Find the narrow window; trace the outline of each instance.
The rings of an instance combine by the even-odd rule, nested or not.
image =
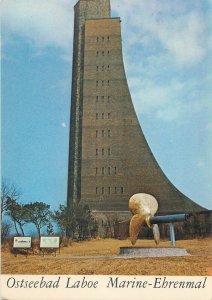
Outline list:
[[[108,137],[112,136],[111,135],[111,131],[109,129],[108,131]]]
[[[107,68],[109,72],[110,69],[110,66],[108,64]]]
[[[117,194],[117,187],[115,187],[115,194]]]
[[[104,137],[104,130],[102,130],[102,137]]]
[[[111,115],[112,114],[108,113],[108,119],[110,119]]]
[[[102,96],[102,102],[104,102],[104,96]]]
[[[98,119],[98,113],[96,113],[96,119]]]
[[[98,187],[96,187],[96,194],[98,194]]]
[[[110,194],[110,187],[108,187],[108,194]]]
[[[102,51],[102,56],[104,56],[104,51]]]
[[[121,189],[121,194],[123,194],[124,190],[122,186]]]
[[[102,71],[104,71],[104,64],[102,67]]]
[[[104,80],[102,80],[102,86],[104,86]]]
[[[98,168],[96,168],[96,176],[98,173]]]
[[[96,67],[96,71],[98,71],[99,67],[97,65]]]
[[[115,176],[117,173],[117,168],[115,166],[114,170]]]
[[[104,119],[104,113],[102,113],[102,119]]]
[[[96,86],[98,86],[98,81],[96,81]]]
[[[104,37],[102,37],[102,41],[104,41]]]
[[[108,102],[110,102],[110,96],[108,96]]]
[[[102,175],[104,175],[104,167],[102,167]]]
[[[108,175],[110,175],[110,167],[108,167]]]
[[[96,96],[96,102],[98,102],[99,98],[100,97]]]
[[[104,187],[102,187],[102,194],[104,194]]]
[[[99,51],[97,51],[96,54],[97,58],[99,55]]]
[[[98,149],[96,149],[96,156],[98,156]]]
[[[98,130],[96,130],[96,139],[98,136]]]
[[[108,79],[107,83],[108,87],[110,85],[110,81]]]
[[[104,155],[104,148],[102,148],[102,155]]]
[[[109,147],[108,149],[108,155],[112,154],[111,153],[111,151]]]
[[[107,55],[109,56],[110,55],[110,51],[107,51]]]
[[[99,41],[99,37],[97,37],[96,39],[97,43]]]

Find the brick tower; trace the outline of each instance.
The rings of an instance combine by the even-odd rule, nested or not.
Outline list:
[[[116,212],[121,214],[128,211],[128,200],[134,193],[148,193],[156,197],[159,203],[159,213],[164,213],[198,211],[205,210],[176,189],[163,173],[155,159],[147,143],[142,131],[135,112],[128,87],[123,63],[120,22],[120,18],[110,18],[110,0],[79,0],[75,6],[73,62],[71,112],[68,184],[68,193],[67,204],[70,209],[74,202],[81,201],[87,203],[92,210],[98,212]]]

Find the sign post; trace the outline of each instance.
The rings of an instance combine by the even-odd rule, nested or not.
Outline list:
[[[17,256],[18,252],[21,252],[17,250],[22,250],[26,251],[26,256],[27,256],[30,249],[31,251],[32,249],[33,253],[34,256],[34,252],[32,246],[32,239],[31,237],[27,237],[23,236],[25,237],[14,237],[13,244],[13,251],[15,256]]]
[[[54,253],[56,257],[56,252],[58,248],[60,254],[60,237],[41,237],[40,240],[40,250],[44,257],[45,252],[48,253],[48,252],[53,253]]]

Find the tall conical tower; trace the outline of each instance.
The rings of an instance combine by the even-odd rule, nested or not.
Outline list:
[[[110,18],[110,0],[80,0],[75,6],[74,43],[72,85],[70,142],[68,188],[68,198],[67,203],[70,208],[75,201],[85,201],[93,211],[112,211],[121,212],[128,211],[128,200],[134,193],[150,193],[159,201],[159,213],[199,211],[204,209],[189,199],[174,187],[164,174],[155,159],[143,134],[134,109],[128,87],[123,63],[120,22],[120,18]]]

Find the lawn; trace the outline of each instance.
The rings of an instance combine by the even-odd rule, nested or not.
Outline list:
[[[14,256],[7,247],[2,247],[2,274],[47,274],[52,275],[61,274],[92,275],[90,274],[103,275],[174,275],[197,276],[212,275],[212,238],[207,238],[203,239],[198,239],[177,241],[176,246],[185,248],[192,256],[178,257],[144,258],[122,259],[111,259],[111,256],[119,254],[119,247],[131,246],[130,240],[100,239],[95,239],[88,241],[78,242],[74,242],[68,247],[63,247],[56,257],[49,255],[42,256],[38,254],[26,256],[20,255]],[[138,240],[135,246],[155,247],[154,241],[150,240]],[[161,241],[159,247],[170,247],[170,241]],[[91,256],[106,256],[102,258],[94,258]],[[82,256],[82,258],[73,258],[73,256]]]

